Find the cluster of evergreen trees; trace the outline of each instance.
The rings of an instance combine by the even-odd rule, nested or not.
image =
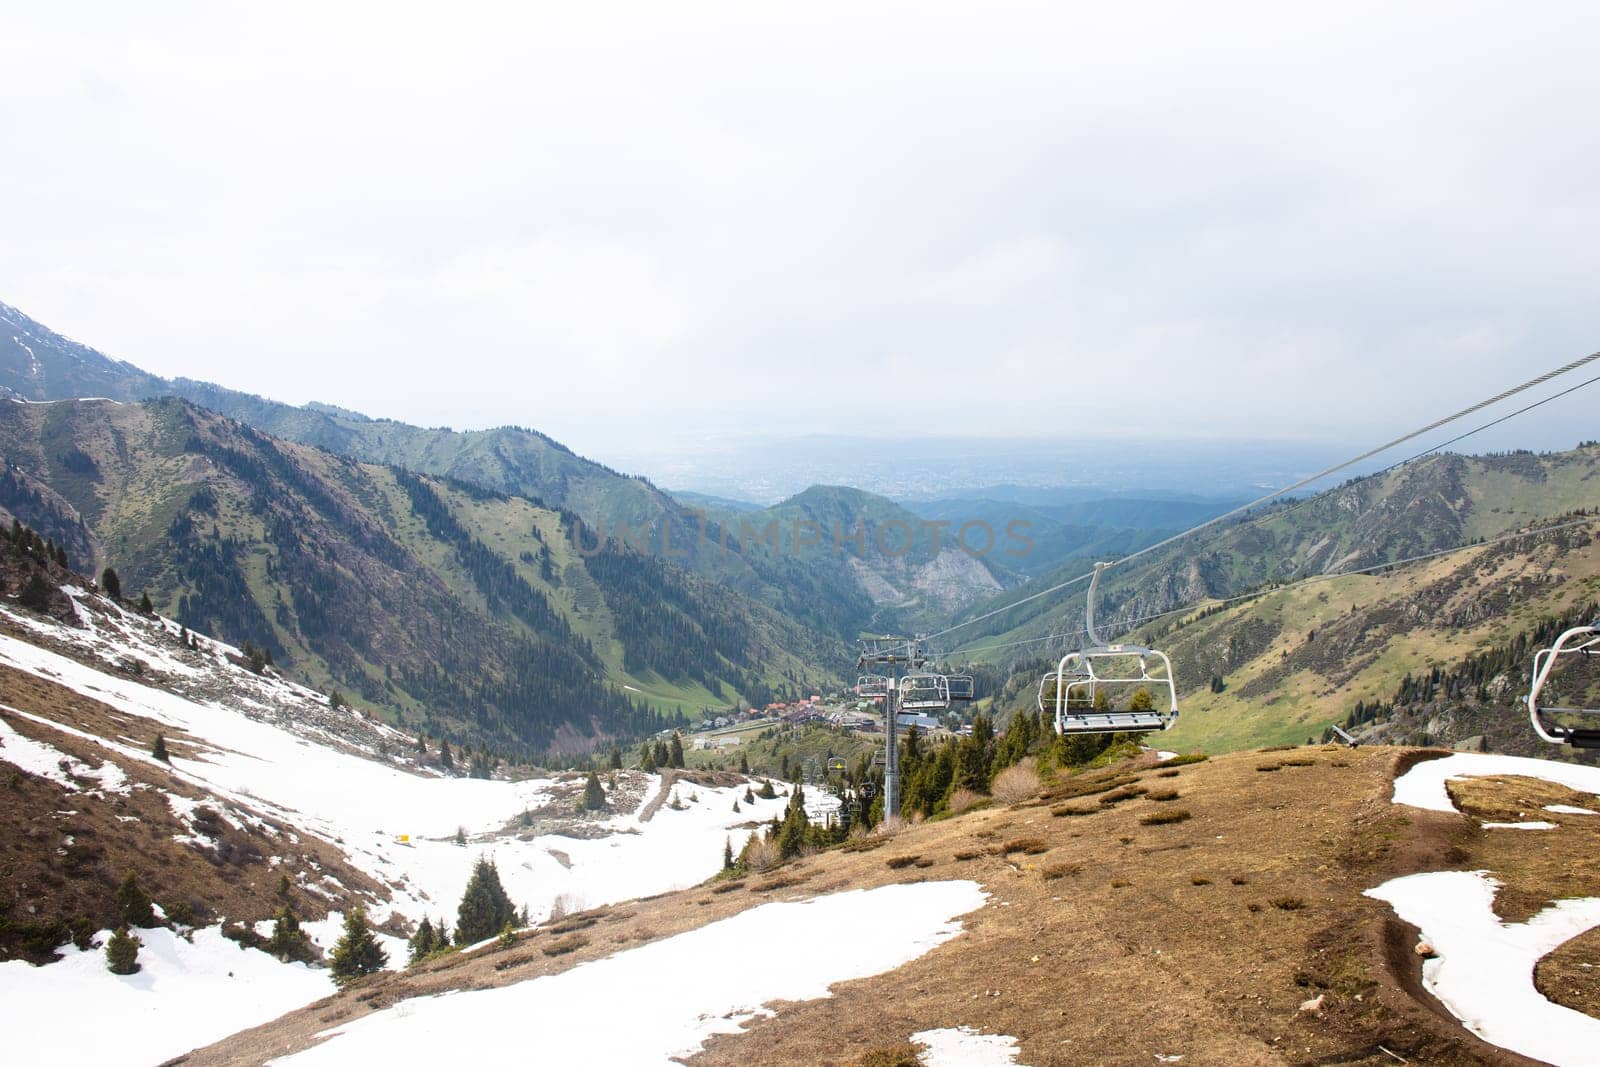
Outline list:
[[[648,741],[642,743],[639,752],[639,768],[649,774],[661,769],[685,768],[685,757],[681,737],[678,731],[674,730],[669,740],[658,738],[652,743]]]
[[[1545,617],[1507,642],[1467,656],[1450,668],[1436,666],[1417,674],[1408,673],[1398,685],[1390,702],[1359,700],[1343,722],[1347,730],[1369,723],[1392,719],[1398,709],[1415,708],[1441,701],[1450,703],[1509,704],[1526,692],[1531,680],[1533,657],[1538,650],[1551,647],[1562,632],[1575,626],[1590,624],[1600,617],[1600,604],[1593,601],[1576,606],[1558,615]],[[1323,741],[1332,740],[1332,728],[1324,730]],[[1490,688],[1498,681],[1498,693]]]

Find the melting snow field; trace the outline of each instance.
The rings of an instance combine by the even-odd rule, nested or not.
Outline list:
[[[391,908],[410,919],[453,915],[476,855],[492,855],[513,902],[528,904],[536,921],[548,915],[559,897],[571,910],[694,885],[719,869],[725,839],[738,851],[749,831],[738,827],[782,813],[787,799],[743,801],[744,788],[716,789],[680,783],[676,790],[682,811],[664,805],[647,824],[631,812],[618,813],[601,828],[606,835],[587,840],[554,836],[457,846],[453,840],[458,828],[470,835],[500,830],[526,808],[537,806],[551,788],[548,779],[516,782],[423,776],[307,740],[224,707],[197,703],[129,679],[103,673],[33,645],[0,634],[0,661],[66,686],[125,712],[150,718],[204,740],[197,759],[174,753],[170,769],[190,784],[341,845],[352,863],[392,887],[393,902],[376,910],[381,919]],[[54,763],[60,755],[8,731],[0,759],[12,761],[11,751],[31,769],[66,780]],[[147,751],[69,729],[123,761],[155,764]],[[105,788],[120,786],[121,775],[101,775]],[[20,708],[20,714],[54,726],[60,725]],[[647,796],[656,793],[660,778],[651,779]],[[731,811],[737,798],[743,811]]]
[[[1006,1035],[984,1035],[968,1027],[924,1030],[911,1035],[911,1042],[927,1049],[920,1058],[924,1067],[1024,1067],[1016,1062],[1020,1051],[1017,1046],[1017,1039]]]
[[[1470,1029],[1489,1043],[1560,1066],[1593,1064],[1600,1045],[1600,1020],[1548,1001],[1535,987],[1532,973],[1539,960],[1569,940],[1600,924],[1600,898],[1562,900],[1522,924],[1505,924],[1492,912],[1497,883],[1485,872],[1448,871],[1416,874],[1392,880],[1365,894],[1389,903],[1401,919],[1419,928],[1438,954],[1423,965],[1425,986]],[[1581,791],[1600,794],[1600,769],[1535,759],[1490,754],[1460,753],[1419,763],[1395,781],[1393,802],[1434,811],[1455,811],[1444,784],[1451,779],[1474,776],[1521,776],[1543,779]],[[1555,823],[1483,823],[1485,829],[1555,830]],[[1553,804],[1545,810],[1560,814],[1593,814],[1590,810]]]
[[[21,961],[0,963],[0,988],[9,1025],[5,1045],[6,1061],[16,1064],[81,1063],[158,1063],[241,1030],[258,1025],[332,992],[326,972],[297,964],[283,964],[262,952],[244,950],[212,928],[195,931],[192,945],[166,928],[134,931],[144,943],[139,953],[141,972],[128,976],[113,976],[107,969],[103,949],[81,951],[67,945],[59,962],[38,968]],[[101,944],[111,935],[105,930],[97,936]],[[85,1025],[71,1025],[73,1017]]]
[[[333,1031],[322,1045],[278,1062],[299,1065],[447,1061],[460,1057],[462,1035],[500,1032],[510,1020],[533,1020],[528,1039],[540,1062],[673,1066],[673,1058],[691,1055],[713,1034],[735,1033],[750,1020],[773,1013],[762,1005],[779,1000],[801,1001],[827,997],[830,984],[892,971],[961,933],[959,917],[982,906],[987,896],[974,881],[917,883],[843,892],[806,901],[765,904],[713,924],[554,975],[493,989],[409,1000]],[[773,951],[752,956],[751,946],[767,946]],[[1010,1058],[964,1062],[1011,1063]],[[623,1017],[627,1025],[605,1025]]]
[[[1522,776],[1544,779],[1578,791],[1600,795],[1600,768],[1582,766],[1532,758],[1480,753],[1454,753],[1447,757],[1420,762],[1395,781],[1393,803],[1436,811],[1451,812],[1456,810],[1447,793],[1444,783],[1453,778],[1492,776]]]
[[[171,765],[157,763],[141,744],[99,737],[23,708],[6,710],[96,745],[108,758],[97,770],[0,722],[0,759],[88,796],[132,789],[116,764],[152,766],[217,799],[205,801],[233,825],[255,820],[254,811],[338,845],[352,864],[389,887],[391,900],[371,908],[380,921],[393,911],[413,921],[426,915],[452,922],[473,863],[480,854],[493,857],[510,898],[541,921],[560,903],[570,911],[699,884],[719,869],[725,840],[738,852],[751,826],[783,812],[788,797],[746,802],[743,787],[720,789],[681,783],[674,789],[679,808],[664,804],[647,823],[629,809],[591,826],[593,839],[543,836],[454,844],[458,828],[469,837],[501,831],[521,813],[549,798],[550,780],[514,782],[428,776],[342,750],[242,713],[238,707],[193,700],[94,668],[26,642],[0,634],[0,662],[60,684],[127,714],[144,717],[197,738],[197,745],[175,740]],[[21,962],[0,965],[0,1002],[20,1018],[30,1018],[29,1006],[49,1002],[109,1005],[106,1025],[73,1038],[83,1043],[136,1028],[150,1047],[115,1038],[116,1055],[80,1058],[105,1062],[155,1062],[269,1019],[333,991],[326,971],[281,963],[261,952],[242,951],[213,928],[196,932],[193,946],[162,930],[143,931],[145,974],[121,979],[106,972],[103,953],[64,949],[65,960],[38,969]],[[323,949],[331,949],[341,932],[339,913],[302,926]],[[169,793],[169,805],[180,819],[192,817],[197,801]],[[404,965],[404,943],[384,937],[392,968]],[[245,680],[255,704],[273,696],[258,680]],[[291,713],[309,691],[284,686]],[[659,792],[660,777],[650,776],[645,799]],[[51,1057],[22,1057],[18,1062],[43,1062]],[[310,893],[336,885],[306,885]]]
[[[1424,983],[1470,1030],[1495,1045],[1557,1065],[1593,1065],[1600,1046],[1600,1020],[1548,1001],[1533,985],[1533,969],[1538,960],[1572,938],[1600,924],[1600,898],[1561,901],[1522,924],[1503,924],[1491,910],[1497,884],[1482,872],[1431,872],[1394,879],[1366,893],[1390,904],[1401,919],[1418,927],[1439,955],[1423,964]]]

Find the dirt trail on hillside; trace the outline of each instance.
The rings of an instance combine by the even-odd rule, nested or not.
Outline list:
[[[678,771],[669,769],[661,771],[661,783],[659,791],[640,811],[638,816],[640,823],[649,822],[666,802],[677,779]]]
[[[1390,802],[1392,775],[1419,755],[1398,749],[1305,749],[1237,754],[1175,769],[1150,763],[1064,780],[1058,796],[930,823],[803,859],[773,872],[590,912],[520,937],[516,944],[385,976],[190,1056],[186,1064],[250,1064],[313,1044],[319,1032],[410,997],[520,982],[699,926],[769,901],[900,882],[971,877],[991,894],[987,906],[963,918],[964,934],[888,975],[836,985],[831,999],[784,1005],[740,1034],[718,1037],[688,1062],[703,1067],[774,1065],[853,1067],[875,1048],[902,1045],[917,1030],[965,1025],[1018,1038],[1023,1065],[1150,1064],[1181,1055],[1183,1067],[1214,1064],[1440,1064],[1526,1064],[1472,1036],[1422,989],[1414,930],[1396,920],[1387,905],[1361,894],[1389,878],[1414,871],[1491,867],[1524,892],[1536,892],[1538,835],[1491,836],[1462,815],[1398,808]],[[783,966],[783,945],[764,945],[737,966]],[[1584,980],[1574,966],[1560,973],[1565,985]],[[1320,997],[1320,1010],[1300,1011],[1302,1004]]]

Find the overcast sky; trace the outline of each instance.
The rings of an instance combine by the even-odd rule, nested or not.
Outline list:
[[[1600,346],[1600,6],[1589,4],[824,4],[293,4],[31,3],[6,0],[0,82],[0,298],[66,334],[158,373],[203,378],[298,403],[315,398],[427,425],[539,427],[602,459],[667,433],[765,431],[1294,437],[1351,442],[1405,428]],[[1600,404],[1583,393],[1527,430],[1569,444]]]

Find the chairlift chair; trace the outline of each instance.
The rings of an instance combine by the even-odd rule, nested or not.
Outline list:
[[[1171,662],[1164,652],[1138,645],[1106,643],[1100,637],[1095,627],[1094,608],[1101,574],[1108,564],[1097,562],[1087,597],[1086,624],[1089,646],[1062,656],[1056,671],[1041,678],[1037,699],[1041,712],[1053,715],[1058,734],[1140,733],[1167,730],[1176,722],[1179,712]],[[1151,709],[1116,709],[1114,698],[1122,692],[1143,688],[1151,697]],[[1104,693],[1107,703],[1097,709],[1095,700]],[[1137,662],[1136,672],[1127,665]]]
[[[971,675],[963,674],[947,675],[947,683],[949,699],[953,702],[962,702],[971,701],[974,697],[974,680]]]
[[[899,709],[907,712],[933,709],[942,710],[949,707],[951,699],[950,689],[947,678],[943,675],[931,673],[912,673],[900,680],[900,690]]]
[[[859,676],[856,687],[859,696],[871,698],[881,697],[887,694],[890,679],[882,675],[867,674]]]
[[[1568,744],[1575,748],[1600,749],[1600,726],[1584,726],[1554,722],[1546,716],[1600,716],[1600,708],[1541,704],[1541,698],[1552,671],[1563,656],[1600,657],[1600,620],[1593,625],[1573,627],[1562,633],[1551,648],[1541,650],[1535,654],[1530,689],[1526,699],[1533,728],[1543,740],[1557,744]]]

